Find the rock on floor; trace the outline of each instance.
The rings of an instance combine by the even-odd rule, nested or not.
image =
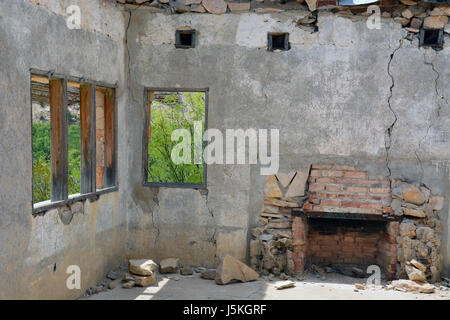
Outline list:
[[[278,282],[275,284],[275,288],[278,290],[284,289],[288,288],[293,287],[295,286],[295,282],[289,280],[287,281]]]
[[[200,276],[202,279],[213,280],[215,279],[216,275],[216,270],[214,269],[206,269],[202,271]]]
[[[394,288],[395,289],[406,292],[408,291],[426,293],[433,293],[434,291],[434,286],[428,283],[420,283],[415,281],[409,280],[396,280],[391,282],[391,284]]]
[[[192,275],[193,273],[193,269],[189,266],[185,266],[180,270],[180,274],[183,275]]]
[[[221,257],[219,266],[217,269],[215,280],[217,284],[226,284],[234,280],[238,280],[242,282],[254,281],[259,278],[258,273],[246,265],[235,258],[227,254],[226,254]]]
[[[160,273],[164,274],[167,273],[174,273],[178,272],[179,266],[179,259],[177,258],[167,258],[169,259],[165,259],[160,262]]]
[[[144,276],[134,276],[134,281],[136,286],[144,287],[149,286],[157,282],[156,273],[153,272],[152,275],[143,277]]]
[[[152,274],[158,270],[158,266],[153,260],[145,259],[135,259],[137,260],[131,259],[133,260],[129,260],[129,272],[136,275],[143,276],[151,276]]]

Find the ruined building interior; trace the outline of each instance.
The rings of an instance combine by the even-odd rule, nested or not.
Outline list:
[[[234,279],[226,268],[243,268],[249,278],[297,281],[311,273],[320,281],[333,271],[367,278],[366,269],[379,266],[383,283],[398,291],[445,292],[450,276],[449,206],[450,182],[450,1],[406,0],[358,1],[344,0],[149,0],[0,0],[0,299],[75,299],[108,290],[109,284],[101,283],[115,270],[131,272],[136,259],[151,259],[156,266],[136,263],[144,272],[124,284],[147,286],[165,271],[201,275],[216,268],[211,278],[222,284]],[[279,158],[275,171],[265,175],[262,146],[245,162],[229,160],[207,164],[203,161],[176,167],[161,161],[171,146],[164,128],[175,123],[193,129],[222,131],[224,147],[227,129],[254,129],[260,134],[267,129],[268,150]],[[73,265],[80,269],[80,287],[69,289],[67,280]],[[270,133],[277,128],[277,139]]]

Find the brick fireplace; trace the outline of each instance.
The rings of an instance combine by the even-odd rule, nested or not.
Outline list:
[[[312,264],[323,265],[346,264],[357,265],[366,270],[367,266],[376,264],[385,272],[388,278],[392,278],[395,274],[397,259],[397,238],[399,224],[392,213],[389,181],[385,179],[369,179],[367,171],[356,171],[353,167],[329,165],[313,165],[308,179],[309,185],[307,201],[303,205],[302,209],[296,208],[292,210],[294,216],[292,225],[293,239],[293,255],[295,271],[299,273],[303,272],[305,267]]]
[[[294,217],[292,226],[294,246],[293,251],[293,257],[296,273],[302,273],[304,268],[313,264],[325,266],[344,264],[356,265],[365,270],[370,265],[379,265],[389,278],[393,278],[396,272],[397,254],[397,247],[396,238],[398,231],[398,222],[391,222],[372,220],[319,218]]]
[[[442,264],[442,256],[440,249],[443,224],[439,217],[445,198],[441,195],[434,193],[426,185],[397,179],[390,181],[384,177],[350,166],[330,164],[312,164],[287,173],[280,173],[266,177],[264,185],[264,203],[250,242],[250,261],[252,268],[265,275],[300,274],[312,266],[331,266],[333,270],[351,269],[355,265],[365,272],[368,265],[378,265],[388,279],[408,277],[412,280],[435,282],[439,280]],[[332,267],[339,265],[338,269]]]

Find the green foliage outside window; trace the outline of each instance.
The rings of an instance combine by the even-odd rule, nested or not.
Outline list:
[[[162,101],[153,101],[151,107],[151,136],[148,146],[148,182],[181,183],[203,183],[203,163],[199,164],[175,164],[171,158],[172,148],[180,142],[178,141],[171,141],[171,134],[176,129],[187,129],[191,134],[191,156],[194,160],[194,121],[198,121],[202,123],[202,138],[204,133],[205,113],[205,92],[184,92],[166,95]]]
[[[50,123],[47,122],[43,123],[36,122],[32,126],[33,160],[33,203],[49,200],[51,197],[51,146]],[[68,147],[69,194],[75,194],[80,192],[80,165],[81,161],[80,144],[80,124],[71,124],[68,129],[68,138],[69,142]]]

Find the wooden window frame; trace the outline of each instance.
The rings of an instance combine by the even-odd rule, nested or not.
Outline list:
[[[204,123],[205,132],[208,128],[208,115],[209,93],[209,88],[179,88],[157,87],[144,87],[144,111],[145,109],[144,118],[143,143],[142,171],[143,179],[143,186],[148,187],[159,187],[178,188],[201,189],[207,189],[207,165],[205,161],[203,161],[203,183],[189,183],[167,182],[148,182],[148,145],[149,141],[148,136],[148,132],[151,119],[151,101],[149,98],[152,93],[160,91],[177,93],[178,92],[203,92],[205,95],[205,118]]]
[[[32,106],[32,91],[31,86],[32,76],[46,76],[49,80],[49,92],[53,92],[50,96],[51,150],[51,199],[46,201],[35,203],[31,200],[33,214],[41,213],[57,207],[88,199],[95,200],[100,195],[118,190],[117,169],[117,86],[97,81],[88,80],[34,69],[30,69],[30,102]],[[80,83],[80,119],[81,159],[81,183],[80,194],[68,195],[68,115],[67,86],[69,81]],[[103,188],[96,190],[96,101],[95,94],[97,86],[103,88],[110,93],[105,101],[105,171]],[[34,182],[32,177],[32,188]]]

